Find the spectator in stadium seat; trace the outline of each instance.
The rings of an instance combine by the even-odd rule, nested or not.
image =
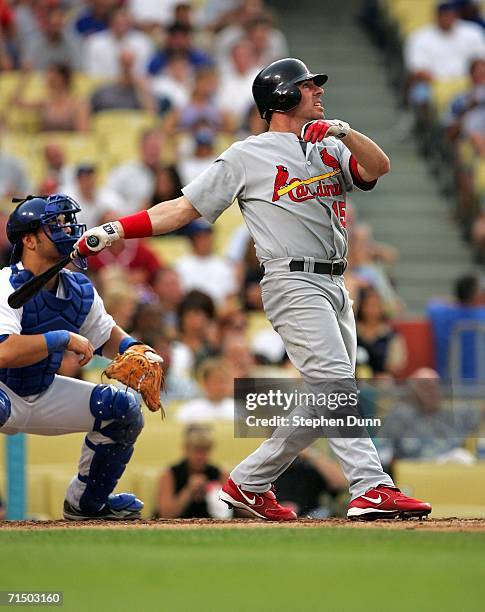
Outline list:
[[[161,72],[151,77],[150,82],[150,89],[153,94],[160,104],[164,104],[168,101],[171,108],[182,108],[188,104],[193,84],[193,69],[185,54],[183,53],[173,53],[168,57],[165,69]]]
[[[253,103],[247,110],[237,131],[236,138],[241,140],[253,135],[258,135],[267,131],[268,125],[260,116],[259,112],[256,106]]]
[[[256,363],[255,359],[250,350],[247,342],[244,336],[239,333],[231,332],[226,334],[222,341],[222,351],[221,355],[225,362],[229,363],[234,378],[249,378],[253,376]]]
[[[474,23],[466,22],[458,19],[454,2],[445,2],[438,5],[436,11],[436,23],[424,26],[411,33],[405,42],[404,55],[405,63],[410,79],[410,101],[413,106],[424,106],[430,101],[430,83],[434,80],[441,80],[454,79],[466,76],[470,62],[474,58],[485,56],[485,41],[483,29]]]
[[[18,60],[17,56],[17,51],[15,43],[15,18],[14,13],[8,2],[5,0],[0,0],[0,71],[12,70]]]
[[[106,249],[98,255],[90,259],[90,267],[95,273],[107,267],[112,268],[119,268],[123,270],[131,285],[136,288],[140,295],[151,294],[152,291],[150,286],[162,264],[159,258],[147,242],[141,239],[135,239],[133,240],[119,240],[115,246],[114,244],[112,249]],[[99,223],[105,223],[113,220],[118,213],[111,210],[102,215]]]
[[[119,55],[124,50],[130,50],[135,56],[134,70],[137,75],[144,76],[146,66],[153,49],[153,45],[150,38],[142,32],[132,29],[132,20],[128,11],[121,6],[111,13],[109,29],[92,35],[85,40],[84,47],[85,67],[88,74],[108,78],[115,78],[120,76]]]
[[[24,70],[13,96],[13,104],[19,108],[37,111],[39,118],[39,130],[44,132],[51,131],[65,131],[86,132],[89,128],[89,111],[86,103],[73,93],[71,68],[66,64],[53,64],[48,67],[45,73],[46,95],[36,101],[28,101],[24,96],[31,73],[28,69]]]
[[[109,26],[109,19],[112,11],[116,6],[119,0],[91,0],[88,6],[83,7],[74,24],[76,33],[84,37],[90,36],[92,34],[107,30]]]
[[[192,36],[192,28],[183,23],[172,23],[167,29],[166,33],[167,35],[164,46],[155,51],[150,60],[148,66],[148,71],[150,75],[154,76],[164,71],[168,63],[170,57],[175,54],[186,58],[192,68],[199,70],[199,69],[211,66],[213,62],[212,58],[204,51],[194,46]]]
[[[352,226],[349,236],[348,275],[354,277],[350,282],[357,289],[371,284],[377,290],[383,301],[387,315],[393,317],[401,313],[404,308],[399,296],[392,283],[386,268],[397,260],[398,255],[396,250],[391,246],[377,242],[373,239],[371,227],[363,222]],[[352,299],[356,298],[358,294],[351,292]]]
[[[172,337],[166,334],[167,328],[164,328],[164,332],[151,337],[146,335],[145,339],[146,343],[154,349],[163,359],[162,367],[164,374],[164,386],[161,395],[162,406],[172,402],[186,401],[200,396],[200,390],[195,380],[189,377],[182,377],[176,374],[172,368]]]
[[[43,173],[45,177],[54,179],[57,186],[71,184],[75,181],[75,169],[66,163],[65,152],[62,146],[56,142],[47,142],[43,149],[44,169]]]
[[[239,125],[242,122],[249,108],[254,104],[252,93],[252,84],[257,74],[260,70],[262,66],[256,64],[256,56],[251,42],[247,38],[242,38],[231,48],[230,61],[222,67],[218,95],[218,100],[222,109],[229,113],[234,115]]]
[[[221,108],[217,101],[218,75],[214,69],[206,68],[198,71],[195,78],[195,83],[192,91],[191,98],[187,105],[179,109],[174,109],[167,114],[164,126],[165,131],[169,136],[173,136],[179,131],[193,133],[202,128],[210,128],[214,133],[225,132],[233,133],[235,126],[233,117]]]
[[[111,171],[107,179],[106,186],[119,194],[123,200],[123,207],[116,210],[120,214],[131,214],[144,208],[147,202],[152,195],[155,187],[156,175],[161,165],[162,141],[160,133],[154,130],[147,130],[140,136],[140,159],[122,163]]]
[[[153,290],[163,311],[162,320],[165,333],[172,339],[176,336],[178,325],[178,309],[183,298],[183,290],[177,273],[173,268],[167,267],[159,270],[155,275],[153,283]]]
[[[91,112],[95,114],[99,112],[113,110],[140,110],[154,115],[157,109],[157,105],[155,99],[149,90],[147,81],[135,73],[134,68],[136,59],[134,54],[130,49],[125,49],[120,52],[119,61],[120,71],[119,77],[113,82],[102,85],[95,90],[92,95],[90,100]]]
[[[198,176],[210,166],[216,158],[214,143],[215,136],[210,128],[200,128],[194,135],[194,149],[193,154],[184,156],[177,162],[177,171],[181,179],[183,185],[186,185]]]
[[[138,304],[138,298],[135,290],[125,277],[127,276],[118,270],[113,270],[109,268],[105,268],[100,271],[97,279],[101,289],[106,310],[112,317],[124,324],[126,329],[129,329]]]
[[[21,196],[26,195],[30,192],[31,186],[23,161],[11,155],[4,152],[0,146],[0,198],[9,198],[13,196]],[[0,135],[0,144],[1,146],[1,133]]]
[[[72,71],[80,69],[81,63],[80,42],[74,32],[66,26],[66,13],[62,8],[54,7],[47,11],[45,19],[41,24],[41,28],[34,32],[23,42],[25,50],[23,63],[35,69],[45,69],[54,64],[67,64]]]
[[[126,4],[137,26],[138,27],[147,31],[153,31],[155,27],[165,26],[173,21],[175,10],[178,0],[128,0]]]
[[[130,330],[140,340],[145,343],[147,339],[150,339],[164,334],[163,321],[163,311],[161,305],[155,301],[139,303],[135,312]]]
[[[160,483],[157,516],[164,518],[229,518],[230,514],[222,501],[217,503],[218,492],[228,475],[218,467],[211,463],[210,457],[214,447],[214,439],[212,431],[207,427],[200,425],[189,425],[185,431],[184,440],[184,452],[182,460],[162,473]]]
[[[156,170],[155,179],[154,190],[144,207],[148,209],[152,206],[162,201],[166,201],[178,198],[182,195],[182,184],[179,175],[175,166],[166,166],[162,165]]]
[[[469,463],[474,460],[470,453],[463,448],[466,438],[477,432],[480,422],[480,413],[474,408],[457,405],[456,398],[451,408],[445,408],[439,374],[430,368],[421,368],[412,374],[406,385],[403,396],[396,403],[391,411],[384,419],[377,446],[383,464],[388,465],[397,459],[431,461],[455,461]]]
[[[103,214],[124,205],[118,194],[106,188],[97,188],[97,170],[95,165],[90,163],[84,163],[77,166],[75,174],[75,180],[61,185],[59,191],[66,194],[71,197],[80,205],[81,209],[77,216],[78,221],[86,224],[88,228],[97,225]]]
[[[404,369],[407,363],[407,350],[403,337],[393,329],[385,313],[380,295],[373,287],[361,289],[358,297],[356,315],[357,337],[357,343],[361,356],[365,352],[368,358],[367,363],[375,376],[391,375],[396,376]]]
[[[218,64],[222,66],[229,61],[230,50],[239,39],[248,38],[256,57],[256,64],[263,67],[276,60],[288,56],[288,46],[284,34],[274,26],[273,21],[259,5],[250,10],[242,20],[223,29],[215,38],[215,54]],[[245,5],[250,6],[250,0]]]
[[[447,128],[450,139],[454,140],[459,137],[470,138],[476,150],[482,157],[485,157],[485,57],[475,59],[471,62],[469,72],[470,72],[471,86],[468,91],[457,96],[453,99],[443,121]]]
[[[186,227],[186,234],[190,237],[193,254],[180,258],[175,264],[175,268],[185,291],[197,289],[209,295],[217,304],[222,305],[226,299],[237,293],[237,282],[233,266],[224,258],[214,253],[214,237],[212,225],[202,219],[198,219]]]
[[[172,345],[172,367],[174,375],[192,379],[198,366],[205,359],[216,355],[218,350],[217,344],[219,340],[217,325],[215,318],[215,308],[213,300],[207,295],[200,291],[193,290],[187,293],[179,304],[178,313],[178,320],[179,330],[178,338]]]
[[[300,453],[296,459],[290,466],[275,482],[278,498],[287,506],[291,507],[299,517],[325,518],[331,516],[335,516],[335,497],[339,494],[345,492],[347,488],[347,482],[338,463],[312,445]]]
[[[452,374],[466,380],[473,381],[479,376],[480,366],[478,359],[481,354],[477,346],[477,338],[484,338],[473,331],[469,331],[461,333],[460,351],[462,360],[460,371],[453,373],[449,371],[450,343],[455,326],[462,322],[485,322],[485,311],[484,298],[479,279],[475,274],[467,274],[457,279],[454,290],[455,294],[455,302],[451,303],[441,300],[432,300],[427,306],[427,315],[432,328],[437,369],[441,378],[448,380]]]
[[[221,359],[212,358],[202,362],[197,371],[197,377],[203,396],[191,400],[181,405],[175,414],[176,420],[187,423],[225,421],[233,421],[234,417],[233,380],[230,369]]]

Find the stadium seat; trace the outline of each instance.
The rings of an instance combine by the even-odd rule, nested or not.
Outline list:
[[[421,319],[398,321],[393,321],[393,326],[396,331],[403,336],[406,345],[408,356],[408,362],[406,367],[400,375],[401,379],[409,376],[419,368],[426,367],[434,369],[436,367],[433,347],[433,341],[430,324],[427,320]]]
[[[152,238],[148,239],[149,246],[151,247],[165,264],[170,265],[174,264],[177,260],[191,252],[190,243],[186,236],[165,236]]]
[[[397,485],[407,493],[420,499],[425,499],[431,501],[433,505],[433,518],[451,517],[485,517],[485,489],[483,485],[485,477],[485,462],[480,462],[472,466],[450,463],[442,464],[407,461],[398,461],[395,467],[395,478]]]
[[[470,82],[468,77],[464,77],[462,78],[453,79],[442,81],[434,81],[432,85],[433,94],[432,95],[433,101],[437,109],[440,114],[445,112],[449,106],[453,98],[467,90],[469,88]]]

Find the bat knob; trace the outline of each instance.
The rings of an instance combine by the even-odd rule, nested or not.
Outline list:
[[[98,246],[100,241],[99,238],[93,235],[92,235],[87,238],[86,243],[90,248],[94,248]]]

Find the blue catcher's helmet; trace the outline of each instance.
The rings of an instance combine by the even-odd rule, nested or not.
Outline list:
[[[34,196],[30,195],[20,201],[9,217],[6,229],[7,236],[13,247],[11,260],[13,264],[20,260],[22,253],[22,236],[28,233],[33,233],[41,228],[45,234],[55,245],[60,256],[64,257],[71,253],[76,242],[82,235],[86,229],[86,225],[77,222],[76,214],[81,210],[76,201],[64,194],[56,194],[49,196]],[[82,259],[74,263],[83,270],[87,268],[86,261]]]

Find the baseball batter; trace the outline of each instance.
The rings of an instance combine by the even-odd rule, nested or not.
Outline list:
[[[347,249],[346,216],[346,194],[355,187],[367,191],[374,187],[378,178],[390,170],[389,159],[376,143],[341,120],[326,120],[321,100],[327,75],[311,73],[301,60],[289,58],[272,63],[259,73],[253,84],[253,95],[261,115],[269,124],[268,132],[234,143],[203,173],[183,189],[183,197],[161,203],[150,209],[88,231],[76,245],[80,253],[86,255],[99,251],[121,237],[128,238],[162,234],[172,231],[201,216],[213,223],[236,198],[265,272],[261,285],[265,312],[284,342],[290,359],[310,386],[329,379],[350,381],[355,390],[356,330],[350,301],[343,279]],[[312,440],[307,429],[297,427],[283,435],[277,432],[233,470],[221,493],[221,499],[233,506],[246,509],[256,516],[271,520],[293,520],[296,514],[278,504],[272,484]],[[382,469],[375,447],[368,436],[352,438],[331,438],[329,442],[349,482],[352,500],[348,510],[348,517],[363,519],[404,516],[423,516],[430,513],[431,505],[405,496]]]
[[[8,296],[35,274],[39,274],[69,254],[86,227],[75,220],[80,207],[73,199],[61,194],[47,197],[30,196],[20,202],[10,216],[7,225],[7,235],[13,246],[12,264],[0,271],[0,432],[7,435],[21,432],[44,435],[57,435],[75,432],[86,432],[77,474],[69,484],[64,505],[64,518],[74,520],[102,519],[123,520],[139,518],[143,503],[132,494],[111,494],[133,453],[135,442],[143,426],[143,417],[138,399],[133,394],[109,385],[98,385],[57,375],[65,348],[80,356],[80,365],[86,365],[95,353],[111,358],[136,344],[141,344],[124,332],[106,312],[102,300],[85,274],[64,270],[21,308],[13,310],[8,304]]]

